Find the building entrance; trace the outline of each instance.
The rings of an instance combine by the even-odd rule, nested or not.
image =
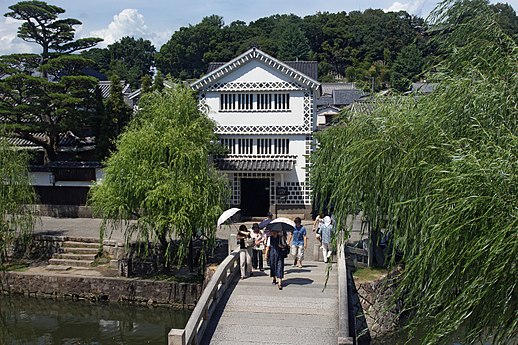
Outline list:
[[[270,196],[270,179],[248,178],[241,178],[241,215],[245,217],[265,217],[265,216],[269,210]]]

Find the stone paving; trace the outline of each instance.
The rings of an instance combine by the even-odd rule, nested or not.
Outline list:
[[[268,269],[264,272],[254,272],[254,276],[241,280],[229,288],[220,302],[208,327],[202,345],[258,344],[336,344],[337,340],[338,314],[338,284],[336,270],[336,264],[333,264],[326,287],[326,269],[327,265],[322,262],[307,261],[301,269],[289,266],[290,260],[286,260],[284,286],[283,290],[279,290],[277,286],[271,284]]]
[[[93,218],[65,218],[41,217],[35,228],[34,234],[45,234],[57,236],[65,236],[79,238],[99,238],[99,231],[102,219]],[[229,225],[224,225],[218,228],[216,234],[217,238],[225,242],[229,240],[230,234],[235,234],[241,224],[245,224],[250,229],[253,222],[245,222],[243,223],[233,223]],[[315,233],[311,231],[313,221],[303,220],[302,224],[306,227],[308,235],[308,248],[305,256],[309,259],[313,258],[314,243],[317,243],[315,237]],[[365,235],[361,233],[361,223],[359,219],[356,219],[353,224],[353,228],[351,234],[350,241],[357,241],[362,238],[365,238]],[[121,229],[106,233],[106,239],[114,240],[120,242],[124,241],[124,232]]]

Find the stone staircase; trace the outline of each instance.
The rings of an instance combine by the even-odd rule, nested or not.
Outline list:
[[[99,244],[98,240],[92,239],[83,239],[79,240],[70,240],[64,241],[58,253],[55,253],[51,259],[49,259],[49,265],[46,269],[53,270],[64,270],[72,268],[81,268],[86,269],[91,268],[94,261],[99,251]]]

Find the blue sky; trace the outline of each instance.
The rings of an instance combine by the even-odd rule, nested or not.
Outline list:
[[[248,22],[274,14],[287,14],[292,13],[302,17],[320,12],[331,12],[361,10],[369,8],[379,8],[389,11],[405,10],[411,14],[426,17],[436,4],[436,0],[321,0],[257,0],[253,1],[233,0],[113,0],[56,0],[47,2],[61,7],[66,10],[65,16],[78,19],[84,23],[78,28],[76,36],[81,37],[97,36],[105,39],[100,48],[125,36],[143,37],[152,41],[157,49],[171,37],[172,33],[181,27],[199,23],[203,17],[214,14],[222,16],[227,24],[237,20]],[[1,16],[0,21],[0,55],[25,52],[39,52],[39,47],[35,44],[29,44],[15,37],[19,22]],[[8,7],[18,1],[0,0],[0,11],[3,15],[8,11]],[[514,9],[518,9],[518,0],[507,1]],[[491,0],[492,3],[499,2]]]

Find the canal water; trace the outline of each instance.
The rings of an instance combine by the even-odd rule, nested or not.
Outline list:
[[[171,328],[183,328],[186,324],[192,311],[167,307],[152,307],[114,303],[93,303],[82,301],[71,301],[36,298],[17,295],[0,295],[0,344],[7,345],[114,345],[167,344],[167,335]]]

